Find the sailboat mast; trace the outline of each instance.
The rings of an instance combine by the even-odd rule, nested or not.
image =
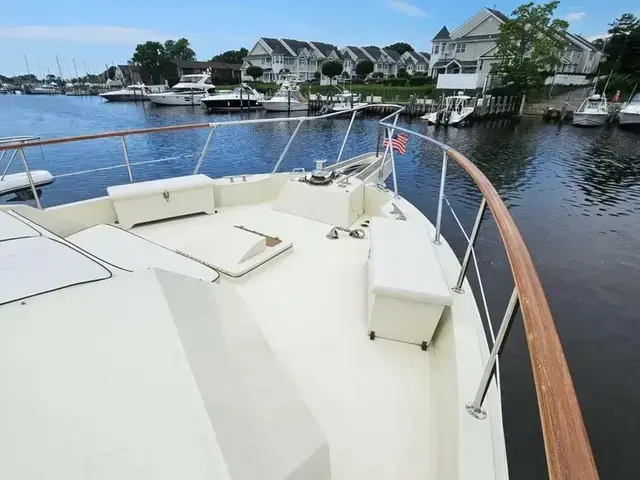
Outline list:
[[[59,78],[62,80],[63,77],[61,69],[59,59],[57,54],[56,56],[56,60],[58,68]]]
[[[79,79],[79,77],[76,64],[75,59],[72,60],[73,62],[76,78],[77,82]]]
[[[24,57],[27,70],[27,72],[30,78],[31,74],[27,58],[26,54],[25,53]]]

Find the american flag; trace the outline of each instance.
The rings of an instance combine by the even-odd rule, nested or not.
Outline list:
[[[393,134],[391,141],[391,145],[393,149],[397,151],[401,154],[406,154],[406,147],[410,137],[406,134]],[[389,144],[389,139],[385,138],[383,142],[383,148],[387,148]]]

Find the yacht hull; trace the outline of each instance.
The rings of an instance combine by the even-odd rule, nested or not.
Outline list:
[[[99,96],[107,101],[112,102],[127,102],[140,101],[144,101],[148,100],[146,96],[140,95],[116,94],[112,94],[106,93],[104,94],[99,94]]]
[[[147,96],[147,99],[153,103],[159,105],[173,106],[186,105],[197,105],[205,97],[205,93],[194,93],[193,95],[177,94],[151,94]]]
[[[245,99],[242,100],[238,99],[215,99],[213,98],[209,99],[203,98],[200,102],[205,109],[212,111],[238,111],[248,109],[255,109],[263,107],[256,99],[252,99],[248,101]]]
[[[640,113],[630,113],[621,111],[619,114],[619,123],[621,126],[632,127],[640,128]]]
[[[595,127],[604,125],[606,122],[607,114],[583,113],[579,113],[575,112],[573,116],[573,125],[577,126],[590,127]]]
[[[294,101],[290,103],[286,101],[263,101],[262,106],[268,111],[282,112],[293,111],[304,111],[308,110],[308,104],[300,102]]]

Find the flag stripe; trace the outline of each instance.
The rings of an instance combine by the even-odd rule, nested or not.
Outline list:
[[[407,145],[410,137],[406,134],[393,134],[391,141],[391,146],[393,150],[397,151],[401,154],[405,154]],[[385,138],[383,142],[383,147],[386,148],[389,146],[389,139]]]

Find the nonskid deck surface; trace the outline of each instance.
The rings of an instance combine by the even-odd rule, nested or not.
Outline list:
[[[430,355],[413,345],[383,340],[370,341],[366,333],[367,294],[366,273],[369,244],[368,236],[361,241],[341,232],[339,240],[326,239],[330,225],[273,210],[269,204],[247,206],[224,208],[214,215],[189,217],[136,227],[134,233],[207,262],[201,253],[213,248],[225,248],[225,237],[231,228],[240,225],[293,243],[293,247],[239,278],[222,277],[222,282],[233,285],[246,302],[277,356],[291,376],[327,438],[331,454],[332,479],[430,478]]]

